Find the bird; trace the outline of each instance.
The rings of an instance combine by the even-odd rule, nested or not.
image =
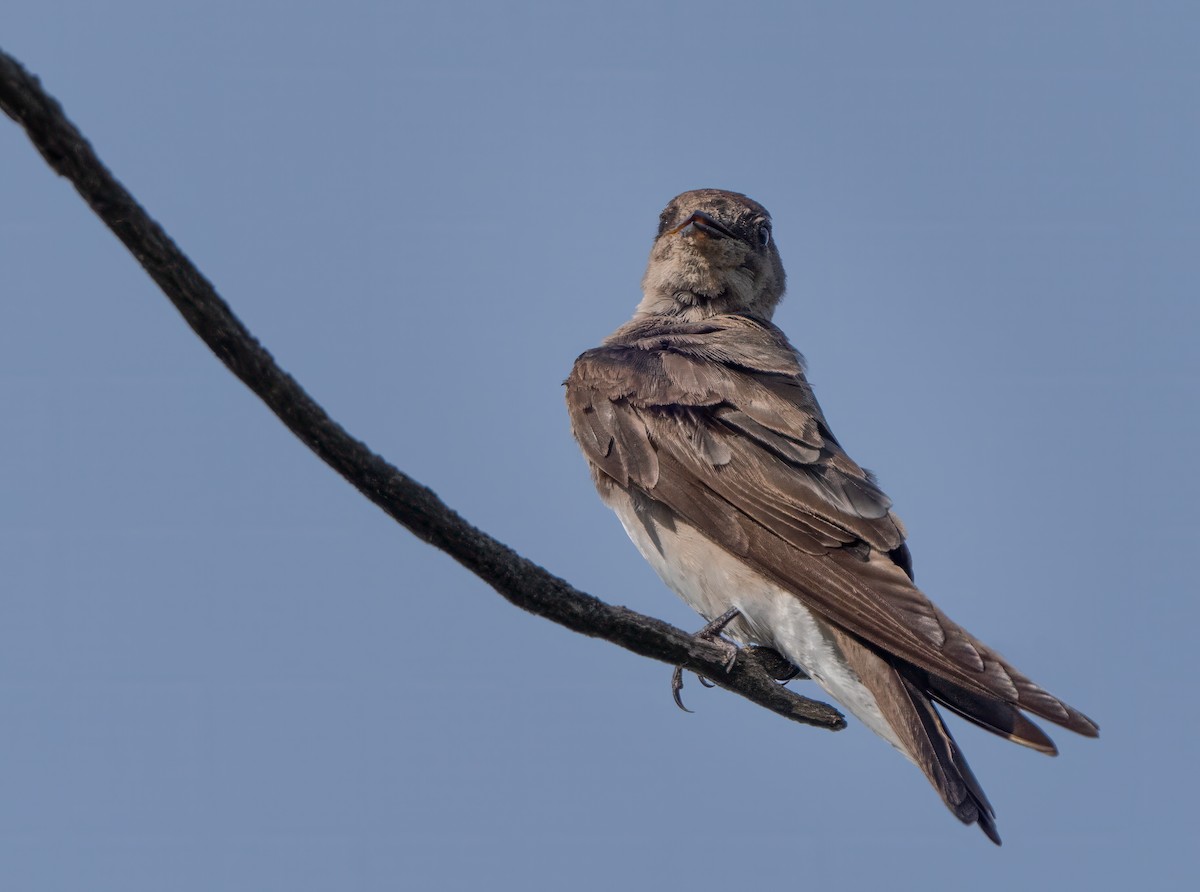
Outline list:
[[[953,815],[1000,845],[993,808],[939,712],[939,707],[995,734],[1051,756],[1056,746],[1029,714],[1088,737],[1098,737],[1098,724],[1023,675],[998,654],[949,618],[916,585],[905,529],[874,475],[857,465],[834,436],[807,379],[805,360],[771,319],[785,292],[786,278],[766,208],[739,192],[700,188],[674,197],[662,212],[634,316],[595,348],[580,354],[564,384],[571,427],[602,501],[615,512],[633,543],[667,586],[708,621],[700,636],[775,649],[922,771]]]

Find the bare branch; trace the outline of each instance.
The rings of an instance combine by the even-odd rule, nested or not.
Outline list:
[[[345,431],[280,367],[242,324],[199,271],[106,168],[57,103],[19,63],[0,50],[0,107],[21,126],[50,166],[73,184],[85,201],[126,246],[192,328],[226,366],[262,400],[296,436],[357,489],[415,535],[452,556],[515,605],[585,635],[602,638],[635,653],[673,665],[681,665],[762,706],[795,721],[835,730],[844,727],[844,718],[831,706],[795,695],[774,682],[770,655],[742,648],[734,666],[726,672],[722,650],[659,620],[601,601],[578,590],[463,520],[431,491],[385,461]]]

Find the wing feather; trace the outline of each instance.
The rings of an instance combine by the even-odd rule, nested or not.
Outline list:
[[[1000,700],[1092,737],[1098,729],[1088,718],[1037,686],[943,614],[911,581],[903,528],[873,477],[850,458],[833,436],[804,376],[802,361],[775,326],[745,317],[724,316],[688,325],[641,319],[618,330],[604,346],[581,355],[567,382],[567,400],[575,435],[593,467],[614,485],[636,488],[794,594],[839,628],[921,669],[943,685],[930,694],[955,709],[980,708],[979,724],[996,726],[1042,750],[1049,743],[993,705]]]

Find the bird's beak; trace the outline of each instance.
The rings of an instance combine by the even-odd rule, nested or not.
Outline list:
[[[737,238],[734,234],[713,217],[703,212],[696,211],[675,228],[670,230],[668,234],[691,235],[699,233],[712,238]]]

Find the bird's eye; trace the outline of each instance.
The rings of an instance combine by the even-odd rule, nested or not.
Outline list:
[[[660,214],[660,222],[658,230],[658,236],[661,236],[666,231],[674,216],[674,209],[669,206]]]
[[[765,248],[770,244],[771,238],[771,227],[767,224],[762,224],[758,230],[758,238],[761,247]]]

